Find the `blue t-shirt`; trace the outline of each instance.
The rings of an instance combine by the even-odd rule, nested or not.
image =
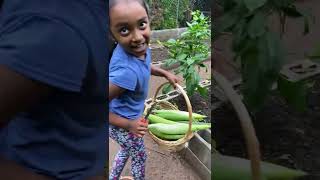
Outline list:
[[[0,63],[17,72],[31,79],[42,82],[58,89],[54,94],[31,110],[19,114],[12,119],[6,127],[0,130],[0,155],[17,162],[35,172],[51,176],[57,179],[67,179],[78,180],[102,173],[106,164],[108,149],[105,133],[108,129],[107,124],[108,107],[106,89],[108,83],[106,78],[108,53],[107,41],[108,27],[108,1],[98,0],[9,0],[4,2],[1,12],[0,23]]]
[[[150,49],[147,49],[146,57],[145,60],[141,60],[125,52],[125,50],[119,45],[117,45],[112,56],[111,61],[109,67],[109,82],[122,88],[127,90],[117,98],[114,99],[110,102],[109,107],[110,111],[118,115],[131,120],[134,120],[138,118],[142,115],[144,108],[144,102],[147,97],[148,93],[148,86],[151,73],[151,56]]]

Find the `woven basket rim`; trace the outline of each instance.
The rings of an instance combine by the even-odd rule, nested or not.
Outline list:
[[[186,144],[194,135],[194,134],[191,130],[192,122],[192,118],[189,118],[190,125],[190,131],[187,132],[186,135],[179,139],[175,141],[170,141],[161,139],[156,136],[149,130],[148,129],[148,134],[149,132],[150,136],[157,144],[162,146],[169,150],[169,148],[172,152],[172,150],[176,151],[180,150],[182,145]],[[168,82],[166,82],[159,86],[152,100],[151,104],[154,103],[158,103],[159,106],[162,103],[166,105],[167,105],[166,109],[175,109],[173,104],[167,101],[161,100],[163,101],[157,101],[156,99],[157,95],[160,90],[164,85],[168,84]],[[189,113],[193,114],[192,113],[192,107],[189,99],[183,88],[180,85],[176,84],[178,88],[181,92],[183,95],[187,105]],[[151,106],[147,108],[146,109],[147,111]],[[178,110],[177,106],[176,109]]]

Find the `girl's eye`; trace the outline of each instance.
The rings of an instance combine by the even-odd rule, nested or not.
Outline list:
[[[140,24],[140,28],[143,29],[145,29],[147,26],[147,22],[141,22]]]
[[[124,27],[119,30],[119,31],[121,35],[126,35],[130,32],[129,31],[126,27]]]

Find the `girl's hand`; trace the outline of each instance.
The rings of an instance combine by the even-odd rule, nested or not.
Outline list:
[[[175,87],[175,83],[179,83],[178,84],[183,80],[181,78],[167,71],[165,75],[165,77],[170,83],[173,87]]]
[[[147,121],[143,118],[139,118],[139,119],[133,121],[129,121],[128,128],[129,131],[138,137],[143,137],[146,133],[148,125]]]

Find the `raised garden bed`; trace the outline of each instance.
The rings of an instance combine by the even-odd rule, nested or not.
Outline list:
[[[262,160],[285,166],[291,168],[300,169],[312,174],[318,174],[320,167],[320,130],[319,132],[320,124],[320,89],[320,77],[315,78],[316,82],[312,90],[308,95],[308,110],[303,113],[299,113],[288,106],[276,91],[270,96],[262,110],[253,121],[257,136],[260,142],[261,156]],[[241,127],[237,116],[231,105],[227,103],[224,103],[212,112],[214,124],[213,128],[214,136],[217,146],[217,150],[223,154],[247,158],[248,157]],[[320,179],[320,177],[308,177],[304,179]]]
[[[181,153],[189,164],[193,166],[198,173],[200,177],[205,180],[211,179],[211,130],[207,130],[203,131],[198,131],[195,135],[190,141],[187,148],[182,151]],[[204,120],[209,123],[211,122],[211,86],[208,86],[208,96],[209,97],[205,98],[196,93],[189,98],[192,105],[193,112],[199,113],[207,116],[208,117]],[[185,101],[182,96],[178,96],[169,101],[170,102],[177,105],[181,111],[186,109],[186,105]]]

